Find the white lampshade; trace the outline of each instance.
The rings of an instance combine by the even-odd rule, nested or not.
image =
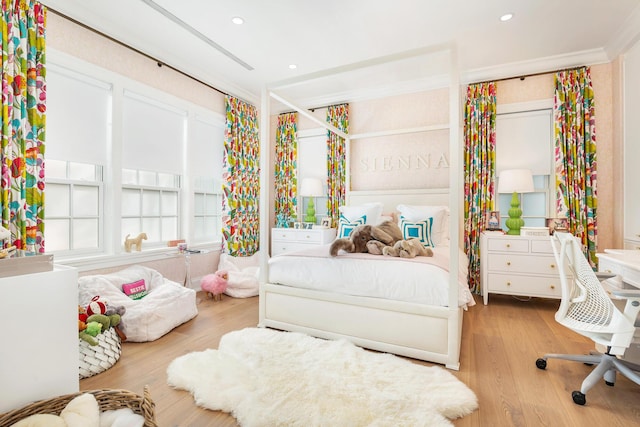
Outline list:
[[[527,169],[512,169],[508,170],[504,170],[499,174],[498,189],[498,193],[528,193],[534,191],[534,184],[531,170]]]
[[[320,179],[316,178],[304,178],[301,183],[299,193],[301,196],[310,197],[315,197],[322,196],[324,193],[323,183]]]

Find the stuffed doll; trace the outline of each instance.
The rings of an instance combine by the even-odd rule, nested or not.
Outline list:
[[[354,228],[349,237],[337,239],[331,244],[330,251],[331,256],[337,256],[340,250],[351,253],[369,253],[377,255],[382,255],[384,247],[391,246],[403,238],[402,233],[396,222],[392,221],[385,221],[377,226],[367,225],[360,225]]]
[[[201,289],[211,295],[214,300],[222,300],[222,295],[227,289],[228,285],[228,281],[229,275],[227,270],[218,270],[213,274],[209,274],[204,276],[201,280]]]
[[[384,247],[382,253],[389,256],[408,258],[414,258],[417,256],[425,256],[432,257],[433,253],[432,249],[428,247],[424,247],[420,240],[415,238],[411,238],[407,240],[400,240],[395,243],[394,246],[390,246]]]

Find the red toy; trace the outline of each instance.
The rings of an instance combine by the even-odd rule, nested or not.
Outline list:
[[[95,296],[88,305],[86,311],[88,316],[90,316],[94,314],[105,314],[106,310],[106,303],[103,299],[102,301],[99,296]]]
[[[227,290],[228,282],[228,270],[219,270],[215,273],[206,275],[201,279],[201,289],[211,295],[214,300],[222,300],[222,294]]]

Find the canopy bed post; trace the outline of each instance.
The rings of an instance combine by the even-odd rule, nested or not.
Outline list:
[[[270,98],[265,86],[261,92],[260,125],[260,198],[259,202],[260,218],[260,234],[259,283],[266,283],[268,278],[268,267],[270,240],[269,234],[270,224],[270,194],[271,180],[269,175],[272,169],[270,163],[271,156],[270,133]]]

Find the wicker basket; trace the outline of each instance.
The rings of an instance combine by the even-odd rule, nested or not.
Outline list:
[[[98,342],[95,346],[90,344],[83,340],[79,339],[79,375],[80,379],[87,378],[105,371],[113,366],[119,360],[121,353],[121,341],[114,327],[100,334],[95,337]]]
[[[9,426],[32,415],[39,414],[50,414],[59,415],[71,400],[80,395],[86,393],[90,393],[94,395],[99,405],[100,412],[119,409],[129,408],[136,414],[143,416],[145,421],[144,427],[159,427],[155,420],[155,405],[150,396],[148,386],[144,386],[144,397],[126,390],[112,389],[91,390],[81,391],[77,393],[60,396],[50,399],[37,401],[24,407],[4,414],[0,414],[0,427]]]

